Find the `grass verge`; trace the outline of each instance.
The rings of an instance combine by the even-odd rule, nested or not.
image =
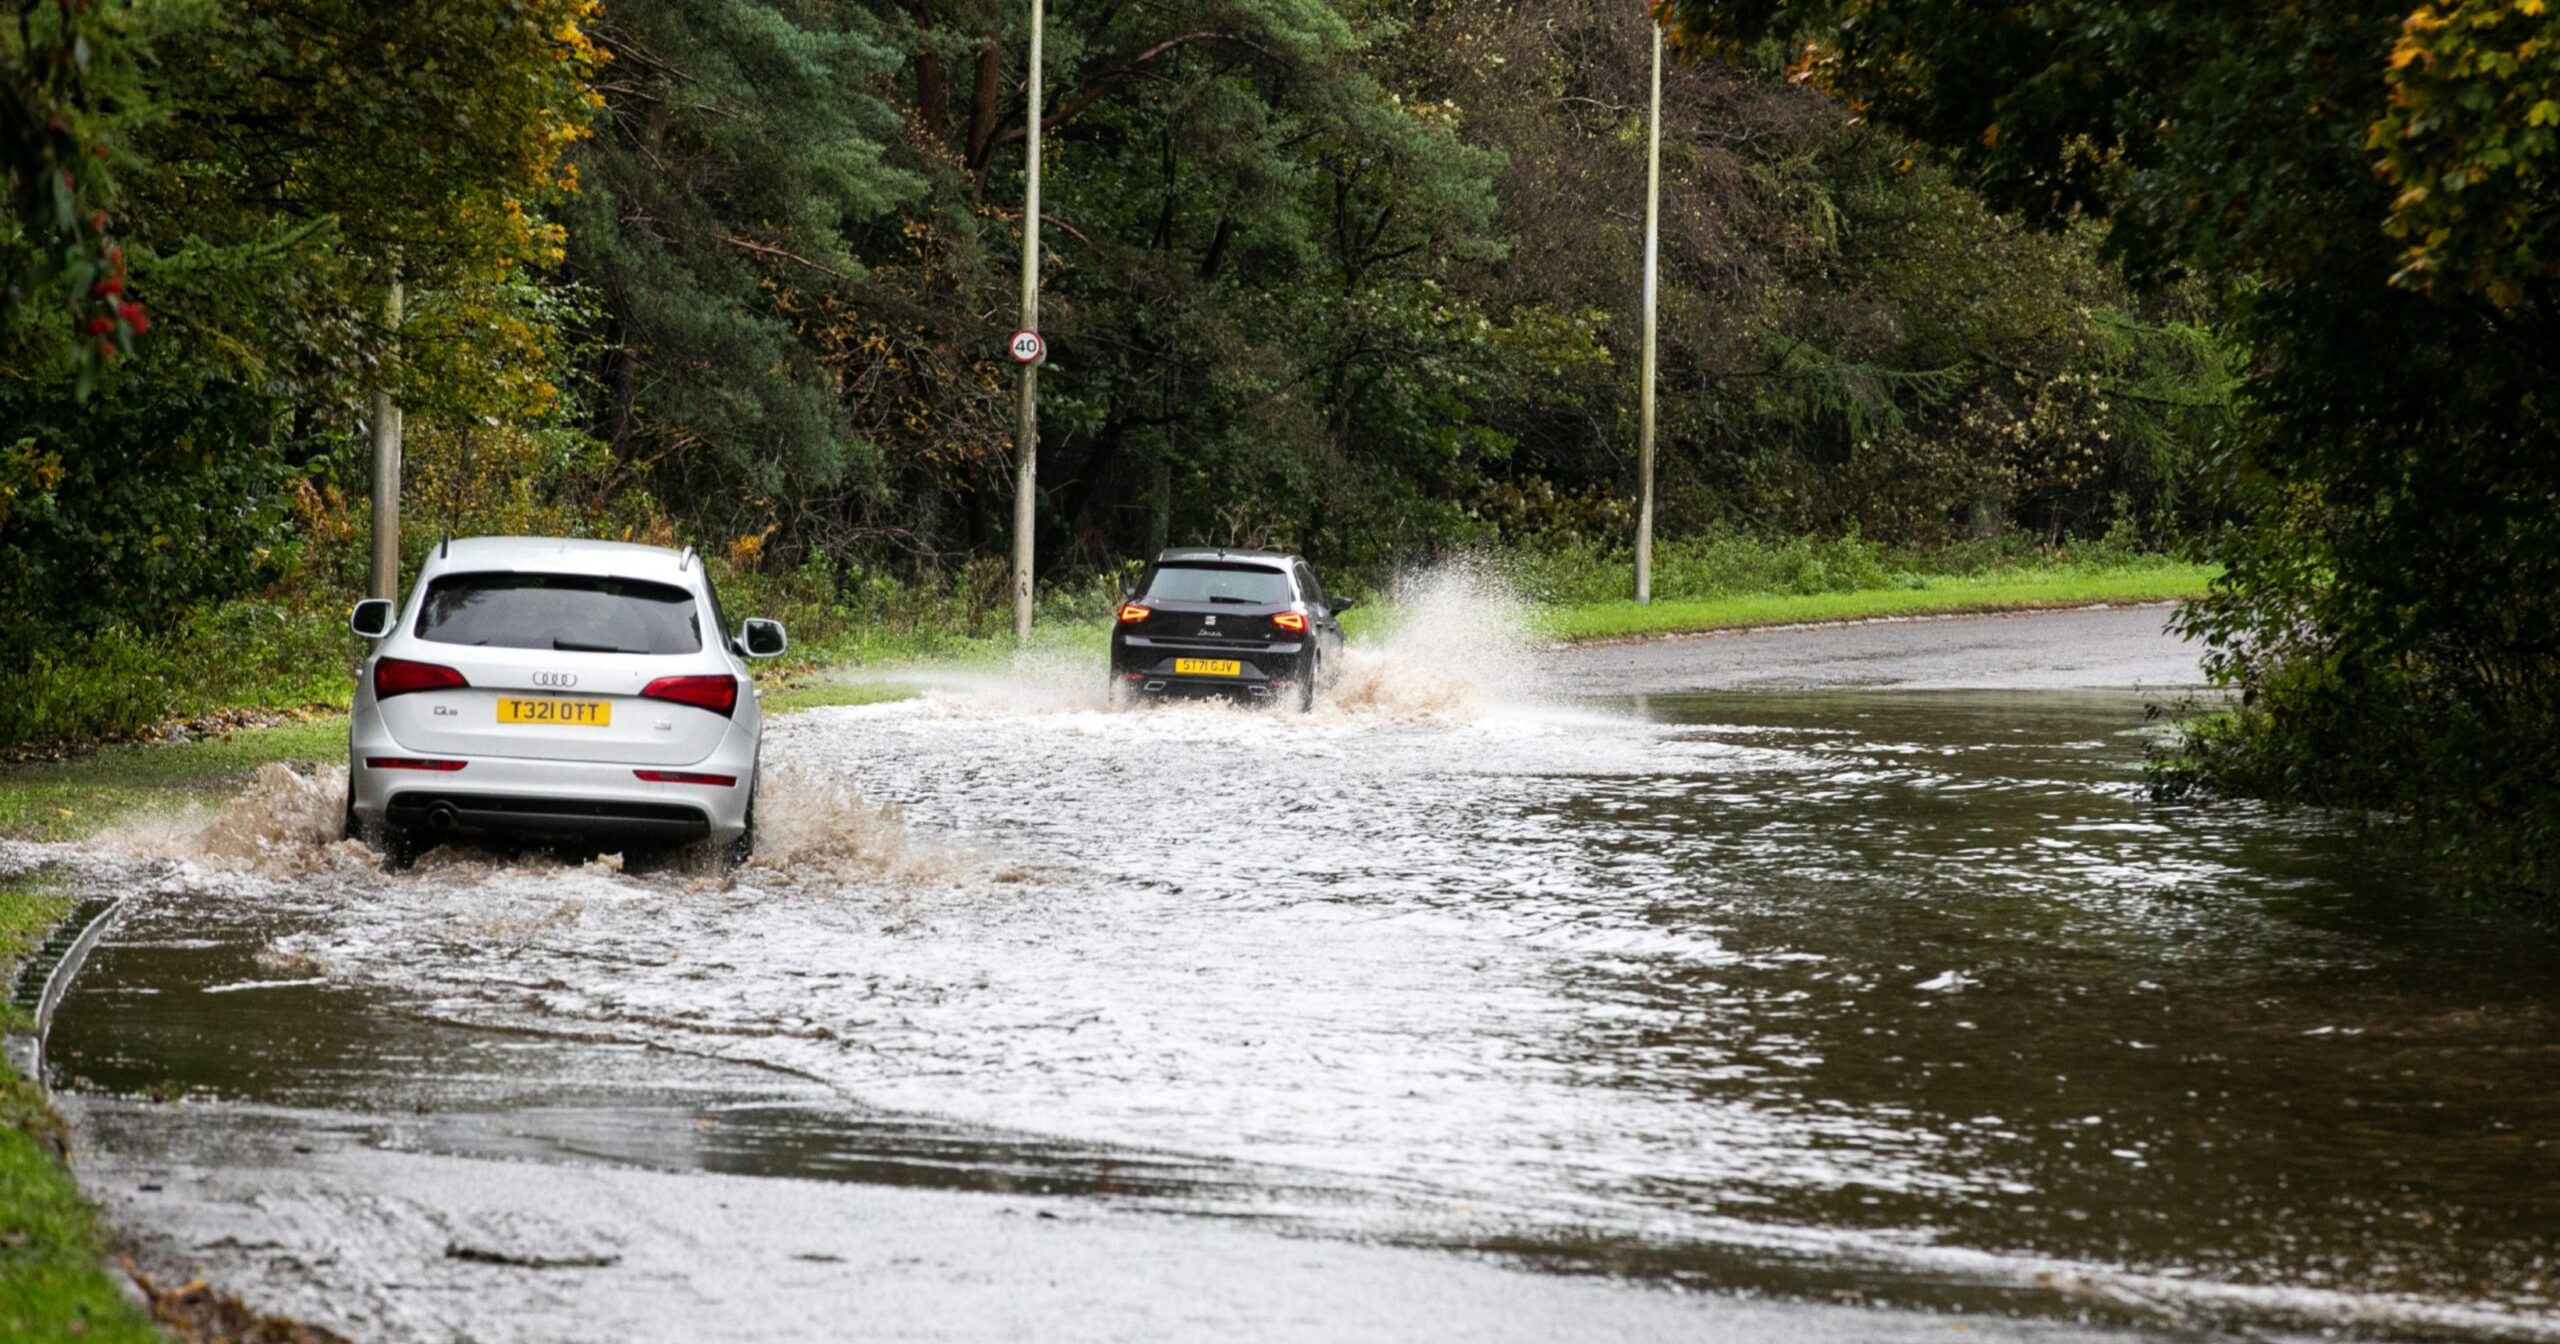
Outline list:
[[[243,775],[270,761],[321,763],[344,760],[347,721],[341,716],[324,716],[306,722],[252,729],[176,744],[117,744],[64,760],[0,766],[0,837],[44,841],[73,839],[89,834],[136,806],[192,797],[212,797],[237,784]]]
[[[1909,586],[1806,593],[1746,594],[1638,605],[1628,600],[1544,608],[1539,617],[1541,633],[1561,641],[1599,641],[1782,625],[1894,617],[2176,601],[2202,596],[2220,571],[2213,566],[2179,564],[2116,568],[2063,568],[1993,572],[1976,576],[1912,579]]]
[[[81,1196],[64,1162],[65,1138],[62,1122],[34,1083],[0,1067],[0,1338],[150,1344],[162,1338],[143,1314],[121,1293],[106,1270],[106,1241],[93,1207]],[[0,882],[0,978],[7,978],[70,908],[69,898],[22,884]],[[32,1024],[11,1020],[12,1030]]]

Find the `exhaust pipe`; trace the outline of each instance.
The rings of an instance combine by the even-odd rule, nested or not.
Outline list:
[[[430,829],[441,832],[449,832],[458,825],[458,812],[450,802],[438,802],[428,814],[427,823]]]

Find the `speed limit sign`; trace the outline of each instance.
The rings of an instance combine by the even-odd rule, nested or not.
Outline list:
[[[1035,331],[1025,329],[1016,331],[1009,339],[1008,347],[1010,355],[1014,362],[1025,365],[1038,364],[1045,360],[1046,348],[1044,339]]]

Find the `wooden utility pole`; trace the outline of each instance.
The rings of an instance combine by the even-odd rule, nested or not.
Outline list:
[[[371,492],[372,518],[370,596],[398,602],[400,595],[400,503],[402,475],[403,427],[402,410],[387,385],[388,348],[402,322],[403,286],[396,277],[390,282],[385,307],[386,326],[391,335],[386,341],[385,365],[377,367],[372,395],[371,436]]]
[[[1017,642],[1027,642],[1031,636],[1034,599],[1034,546],[1036,522],[1038,429],[1036,403],[1039,362],[1036,358],[1022,364],[1017,442],[1018,461],[1014,518],[1014,623]],[[1032,0],[1027,82],[1028,92],[1026,187],[1023,227],[1021,329],[1036,334],[1039,324],[1039,249],[1043,96],[1042,84],[1043,0]]]
[[[1638,604],[1649,604],[1652,593],[1652,549],[1654,522],[1660,208],[1660,171],[1664,36],[1657,21],[1653,54],[1648,156],[1648,187],[1643,294],[1643,334],[1640,427],[1640,492],[1635,554],[1634,598]]]

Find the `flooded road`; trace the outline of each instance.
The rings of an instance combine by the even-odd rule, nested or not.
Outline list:
[[[81,1173],[151,1254],[368,1338],[756,1338],[815,1326],[845,1293],[874,1293],[877,1333],[960,1337],[1801,1338],[2083,1337],[2122,1328],[2174,1334],[2560,1339],[2560,958],[2547,938],[2420,911],[2356,838],[2317,818],[2155,803],[2141,789],[2146,697],[2122,690],[1829,690],[1577,695],[1666,682],[1658,654],[1445,658],[1393,643],[1359,660],[1333,706],[1309,718],[1195,706],[1106,714],[1078,665],[948,678],[914,701],[793,716],[771,739],[760,861],[734,879],[446,854],[392,878],[328,837],[338,805],[327,781],[271,780],[213,827],[34,855],[93,887],[143,890],[62,1009],[48,1063],[86,1144]]]

